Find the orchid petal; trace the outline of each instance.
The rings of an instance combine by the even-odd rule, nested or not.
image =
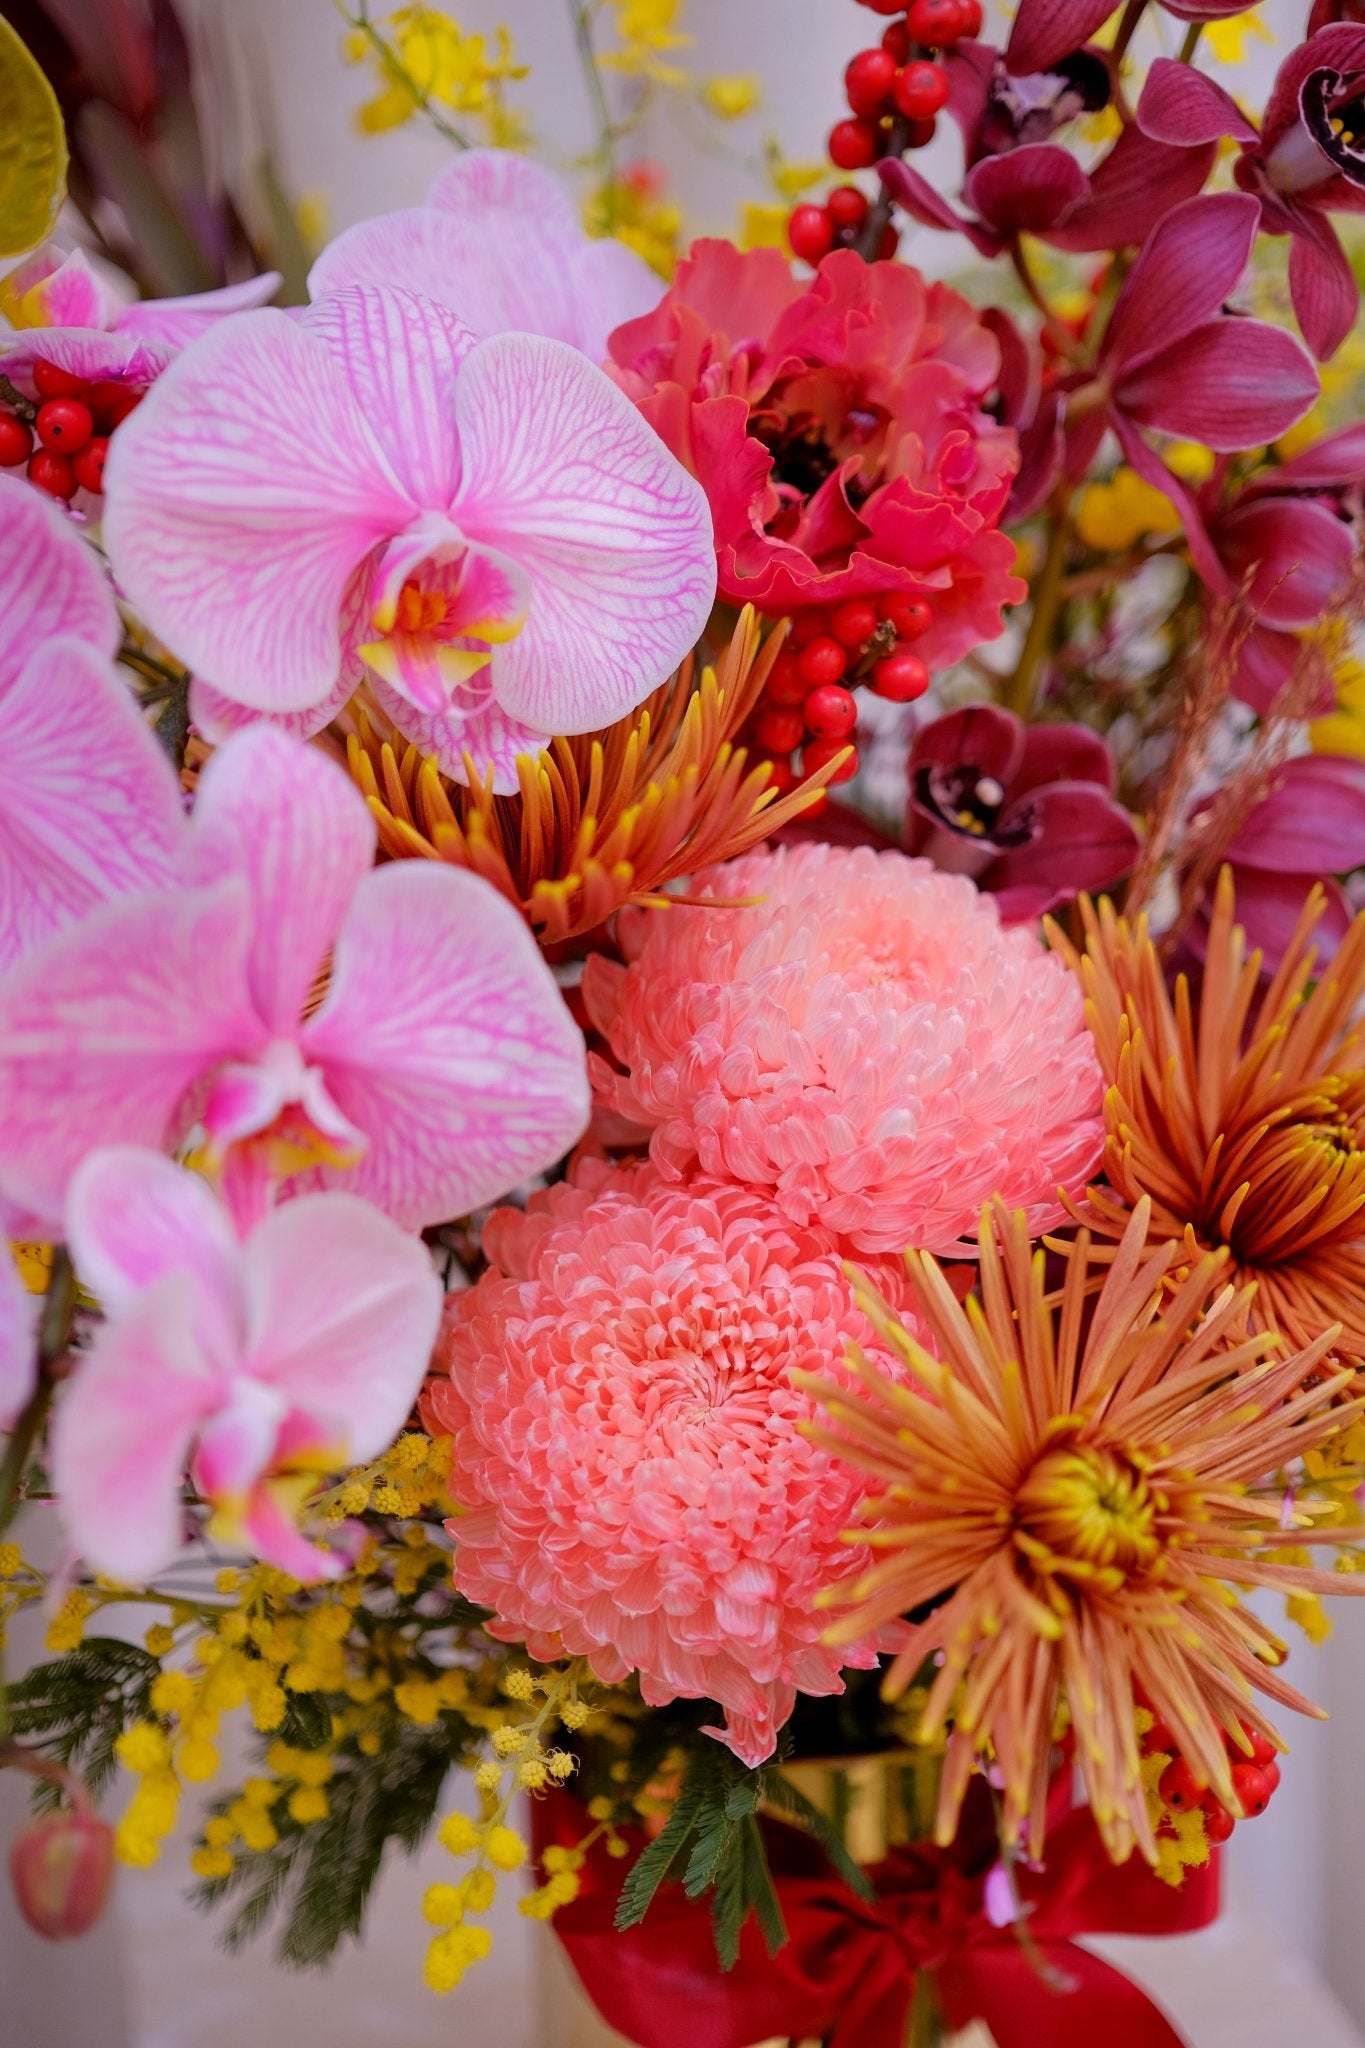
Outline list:
[[[24,1285],[12,1258],[0,1247],[0,1430],[11,1428],[32,1395],[37,1379],[36,1336],[39,1302]]]
[[[898,158],[887,158],[877,165],[878,175],[886,192],[918,222],[933,229],[966,236],[980,255],[989,258],[998,253],[1002,245],[1000,235],[959,214],[920,173]]]
[[[104,329],[112,326],[121,308],[119,301],[94,271],[83,250],[73,250],[24,294],[19,316],[24,325],[64,328]],[[15,279],[9,279],[6,286],[13,290]]]
[[[1258,321],[1226,317],[1209,321],[1168,350],[1125,372],[1115,392],[1117,404],[1138,424],[1181,438],[1195,439],[1215,452],[1234,452],[1272,441],[1302,418],[1319,396],[1319,381],[1310,357],[1291,335]]]
[[[304,710],[334,690],[341,668],[339,619],[352,574],[375,544],[408,525],[416,508],[397,484],[342,372],[323,341],[280,311],[230,315],[181,354],[113,438],[106,475],[105,539],[117,579],[149,624],[193,670],[242,703],[277,713]]]
[[[1231,583],[1205,524],[1196,498],[1184,481],[1168,468],[1122,413],[1114,412],[1112,423],[1126,462],[1148,483],[1169,497],[1177,512],[1181,528],[1195,568],[1207,591],[1220,598],[1232,596]]]
[[[1304,207],[1295,209],[1295,227],[1291,239],[1289,257],[1289,284],[1292,303],[1303,337],[1319,362],[1329,359],[1353,329],[1360,303],[1359,287],[1349,259],[1330,221]]]
[[[1047,143],[1026,145],[1000,155],[985,157],[968,172],[962,191],[966,204],[992,228],[1003,233],[1042,232],[1062,224],[1089,191],[1089,180],[1074,156],[1065,148]]]
[[[370,1151],[344,1182],[412,1230],[465,1213],[555,1162],[583,1131],[589,1108],[583,1042],[533,938],[516,910],[485,882],[446,865],[406,862],[375,870],[361,882],[338,938],[328,996],[300,1035],[305,1056],[323,1069],[335,1103],[370,1137]]]
[[[31,384],[34,364],[41,359],[87,381],[115,380],[136,389],[151,385],[171,363],[175,352],[165,344],[138,336],[85,328],[37,328],[0,336],[0,365],[11,379],[21,384]]]
[[[577,347],[581,333],[574,293],[573,258],[586,237],[569,194],[552,173],[529,157],[506,151],[470,149],[441,171],[429,191],[429,204],[455,228],[459,241],[447,237],[443,275],[450,302],[480,338],[512,331],[551,337]]]
[[[200,1427],[194,1454],[193,1473],[197,1485],[209,1500],[232,1516],[242,1514],[256,1485],[274,1462],[277,1443],[288,1414],[288,1403],[279,1391],[241,1373],[235,1376],[225,1397]]]
[[[217,322],[230,314],[266,306],[284,281],[279,273],[271,271],[235,284],[195,294],[140,301],[121,308],[111,323],[117,333],[149,339],[175,349],[183,348]]]
[[[252,996],[261,1019],[273,1034],[289,1033],[297,1023],[356,886],[373,863],[376,832],[366,804],[344,771],[324,754],[265,726],[236,735],[210,760],[200,779],[190,833],[185,880],[201,884],[228,873],[245,875],[251,889],[253,930],[248,972]]]
[[[250,1371],[284,1396],[291,1410],[308,1416],[342,1463],[369,1460],[388,1448],[408,1417],[427,1371],[441,1316],[442,1289],[426,1248],[367,1202],[341,1192],[302,1196],[273,1212],[252,1235],[245,1252]]]
[[[1365,863],[1365,761],[1349,757],[1311,754],[1291,759],[1277,769],[1270,789],[1230,842],[1226,856],[1239,867],[1305,876],[1347,873]]]
[[[1135,364],[1171,346],[1215,315],[1243,278],[1261,213],[1257,201],[1248,194],[1228,193],[1192,198],[1171,209],[1149,234],[1116,301],[1104,338],[1102,357],[1115,369]]]
[[[177,777],[141,714],[109,666],[80,641],[66,638],[39,644],[20,678],[4,696],[5,778],[0,790],[0,971],[50,931],[103,900],[170,882],[186,836]]]
[[[1141,843],[1128,812],[1092,781],[1056,781],[1034,791],[1029,800],[1035,823],[1035,835],[1029,843],[1005,851],[997,865],[992,892],[1005,922],[1031,921],[1082,890],[1106,889],[1135,866]]]
[[[338,291],[302,314],[299,325],[322,342],[350,384],[357,406],[414,506],[443,507],[449,503],[460,482],[460,449],[453,430],[456,374],[476,337],[445,306],[411,291],[368,287]]]
[[[1330,505],[1319,500],[1265,497],[1240,505],[1217,524],[1218,550],[1233,580],[1244,593],[1246,605],[1264,625],[1279,629],[1311,626],[1327,612],[1343,588],[1356,553],[1352,531]]]
[[[98,559],[67,515],[54,501],[18,477],[0,475],[0,526],[5,538],[0,554],[0,613],[5,625],[0,640],[0,693],[21,673],[37,640],[64,636],[84,642],[94,654],[113,660],[122,635],[117,610]]]
[[[190,720],[195,731],[212,745],[220,745],[237,732],[263,725],[303,741],[324,730],[353,694],[356,680],[344,674],[332,691],[317,704],[302,711],[277,714],[263,712],[241,704],[197,677],[192,680],[189,697]]]
[[[1321,886],[1325,899],[1323,913],[1311,935],[1321,966],[1332,957],[1354,920],[1351,904],[1338,883],[1322,879],[1316,871],[1284,874],[1246,868],[1239,864],[1234,868],[1238,922],[1245,930],[1248,946],[1261,952],[1264,971],[1275,973],[1296,934],[1309,891],[1316,885]],[[1194,923],[1188,930],[1196,951],[1202,953],[1203,923]]]
[[[1088,41],[1112,11],[1104,0],[1020,0],[1005,53],[1005,66],[1012,76],[1022,77],[1044,72]]]
[[[1149,139],[1135,124],[1129,124],[1089,175],[1089,194],[1078,203],[1061,224],[1047,231],[1045,239],[1054,247],[1079,252],[1120,249],[1143,243],[1165,211],[1200,192],[1216,155],[1215,146],[1175,147]]]
[[[497,700],[509,714],[551,734],[591,731],[620,718],[663,680],[696,642],[715,598],[716,569],[710,514],[705,494],[606,375],[564,344],[526,335],[501,335],[478,345],[463,366],[455,399],[466,476],[451,514],[470,538],[507,552],[532,577],[535,597],[518,638],[494,651],[493,676]]]
[[[508,716],[490,693],[453,698],[430,715],[417,710],[409,700],[380,679],[374,683],[375,694],[381,707],[419,749],[434,756],[444,772],[463,784],[469,780],[465,759],[467,753],[480,777],[492,775],[492,788],[496,794],[515,794],[520,786],[516,762],[523,755],[533,760],[549,745],[550,736]]]
[[[1232,96],[1212,79],[1185,64],[1159,57],[1152,62],[1137,108],[1137,123],[1142,132],[1156,140],[1184,146],[1212,142],[1228,137],[1254,144],[1259,138],[1256,129],[1243,114]]]
[[[52,1466],[63,1521],[90,1567],[124,1584],[144,1584],[174,1559],[182,1543],[181,1480],[195,1430],[216,1402],[214,1378],[196,1343],[194,1331],[194,1283],[187,1272],[166,1273],[132,1304],[125,1314],[101,1327],[59,1404],[52,1432]]]
[[[575,306],[575,344],[596,364],[607,360],[609,335],[619,326],[648,314],[659,302],[666,287],[664,282],[642,257],[619,240],[607,237],[585,241],[575,252],[572,261],[572,291]]]
[[[246,971],[251,918],[247,885],[231,877],[207,889],[138,897],[102,906],[40,944],[0,980],[0,1187],[53,1228],[59,1227],[67,1181],[85,1154],[97,1145],[124,1142],[162,1149],[177,1136],[177,1116],[192,1085],[220,1059],[258,1045],[263,1031],[249,1000]]]

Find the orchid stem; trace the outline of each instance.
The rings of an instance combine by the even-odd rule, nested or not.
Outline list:
[[[1032,613],[1016,667],[1001,689],[1003,704],[1025,720],[1031,716],[1035,703],[1038,679],[1064,597],[1064,576],[1069,535],[1069,492],[1063,490],[1053,500],[1049,536],[1042,566],[1032,586]]]
[[[616,131],[597,60],[588,6],[584,0],[568,0],[575,38],[599,136],[596,157],[601,166],[604,186],[604,217],[608,234],[615,227],[617,207],[617,170],[615,148]]]
[[[1194,21],[1189,24],[1179,53],[1177,61],[1187,65],[1191,63],[1200,40],[1203,27],[1202,22]]]
[[[1128,0],[1111,49],[1112,60],[1117,67],[1127,50],[1147,5],[1147,0]]]
[[[1053,345],[1071,361],[1083,360],[1083,351],[1076,339],[1061,321],[1042,290],[1017,236],[1012,239],[1009,249],[1011,263],[1028,298],[1042,316],[1045,328]]]

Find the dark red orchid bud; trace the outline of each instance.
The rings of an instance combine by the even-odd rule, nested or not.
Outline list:
[[[48,1940],[62,1940],[83,1935],[97,1922],[105,1907],[113,1874],[114,1830],[93,1815],[66,1809],[31,1822],[15,1840],[10,1853],[11,1879],[19,1908],[28,1925]]]

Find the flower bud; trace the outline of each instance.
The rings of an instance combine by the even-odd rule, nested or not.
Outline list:
[[[13,1843],[10,1856],[11,1877],[19,1908],[28,1925],[48,1940],[61,1940],[85,1934],[101,1916],[108,1896],[113,1868],[114,1830],[91,1814],[66,1809],[30,1823]]]

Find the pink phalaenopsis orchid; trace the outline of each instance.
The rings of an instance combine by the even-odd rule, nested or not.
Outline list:
[[[44,248],[0,282],[0,369],[24,386],[30,386],[33,364],[41,358],[82,379],[117,381],[138,390],[152,383],[180,349],[227,315],[267,304],[282,282],[278,273],[267,273],[243,283],[183,297],[129,303],[103,279],[80,250],[67,254]]]
[[[447,166],[435,179],[425,205],[364,220],[341,234],[319,255],[308,280],[313,299],[356,285],[403,286],[441,303],[479,338],[510,331],[545,335],[568,343],[599,363],[606,355],[607,337],[617,325],[650,312],[664,292],[664,283],[637,254],[616,240],[587,237],[570,195],[547,168],[515,152],[472,148]]]
[[[0,985],[0,1191],[51,1223],[57,1222],[71,1176],[88,1150],[109,1143],[172,1147],[198,1122],[248,1212],[270,1181],[309,1169],[368,1198],[411,1229],[463,1214],[558,1160],[580,1133],[589,1114],[582,1039],[522,918],[489,884],[443,863],[403,862],[372,870],[376,832],[367,807],[342,770],[318,751],[267,727],[236,735],[207,764],[182,842],[176,883],[104,906],[34,949]]]
[[[517,788],[515,758],[555,734],[591,731],[624,715],[669,674],[698,638],[714,597],[716,567],[706,498],[625,397],[574,347],[538,335],[502,334],[480,342],[443,306],[408,291],[359,286],[332,294],[296,318],[269,309],[228,319],[185,351],[115,436],[106,475],[106,540],[118,580],[148,622],[201,679],[195,715],[219,732],[246,712],[286,717],[301,732],[320,730],[369,669],[381,702],[406,734],[462,779],[466,751],[502,792]]]
[[[1336,111],[1358,105],[1365,85],[1365,26],[1342,24],[1324,28],[1293,50],[1276,77],[1259,132],[1223,86],[1189,66],[1160,58],[1151,67],[1138,107],[1137,124],[1152,139],[1198,147],[1228,137],[1239,143],[1236,182],[1261,202],[1261,228],[1291,237],[1288,276],[1294,309],[1307,343],[1320,360],[1331,356],[1350,331],[1359,305],[1359,291],[1350,261],[1326,215],[1331,212],[1365,210],[1365,151],[1358,136],[1344,131]]]
[[[163,1158],[131,1147],[93,1152],[71,1182],[65,1228],[77,1270],[106,1317],[62,1395],[52,1436],[52,1467],[63,1519],[89,1565],[125,1583],[142,1584],[173,1561],[185,1538],[182,1484],[186,1469],[215,1512],[215,1531],[305,1580],[337,1573],[343,1561],[302,1538],[290,1512],[303,1476],[375,1458],[392,1442],[409,1413],[427,1368],[439,1321],[443,1292],[425,1248],[372,1206],[345,1192],[307,1195],[267,1214],[241,1242],[227,1212],[201,1179]]]
[[[5,772],[0,784],[0,974],[50,931],[102,901],[170,879],[182,824],[177,778],[111,663],[121,638],[118,615],[97,558],[59,507],[25,482],[0,475],[0,611],[6,625],[0,643],[0,722],[5,744]]]

